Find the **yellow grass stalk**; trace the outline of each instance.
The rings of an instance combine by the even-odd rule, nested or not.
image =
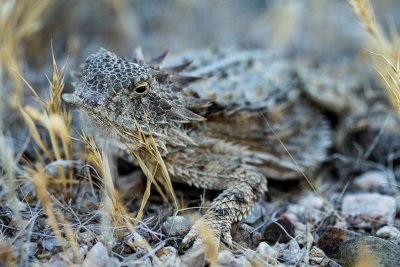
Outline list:
[[[71,157],[72,142],[70,134],[70,127],[72,119],[72,115],[71,113],[61,109],[61,97],[64,87],[64,74],[66,65],[59,69],[55,59],[53,49],[52,54],[53,76],[52,80],[48,79],[50,87],[50,93],[49,98],[45,101],[41,99],[32,87],[22,76],[18,74],[21,79],[25,82],[32,93],[33,93],[41,107],[40,111],[30,106],[22,107],[18,104],[18,109],[31,132],[33,138],[49,160],[53,161],[54,159],[59,160],[65,159],[70,161]],[[34,121],[40,122],[47,130],[48,135],[50,138],[52,152],[46,147]],[[69,181],[67,181],[64,170],[60,167],[58,171],[60,180],[61,180],[64,188],[66,189],[68,184],[71,186],[69,187],[71,193],[73,182],[73,174],[71,169],[69,172]]]
[[[204,224],[200,224],[198,229],[204,246],[206,255],[209,261],[211,266],[219,266],[218,263],[218,244],[219,240],[217,240],[210,228],[207,224],[203,223]]]
[[[23,58],[23,48],[26,44],[26,40],[42,28],[42,23],[43,15],[46,10],[51,5],[53,1],[49,0],[33,1],[0,0],[0,76],[2,72],[2,65],[5,69],[3,74],[7,74],[13,78],[13,95],[11,98],[12,105],[16,107],[22,94],[22,85],[16,74],[17,73],[21,72],[21,62]]]
[[[19,113],[21,114],[24,121],[31,133],[32,137],[36,143],[48,159],[52,160],[53,158],[50,152],[46,146],[44,144],[34,121],[31,116],[32,115],[27,112],[30,109],[22,108],[20,105],[18,108]]]
[[[49,177],[45,173],[44,168],[40,168],[37,170],[31,170],[32,183],[35,187],[37,194],[38,198],[41,202],[42,207],[48,218],[48,222],[54,234],[59,242],[62,246],[65,255],[71,264],[73,263],[73,259],[69,259],[67,251],[67,245],[62,235],[61,236],[61,231],[58,225],[58,220],[62,223],[67,233],[67,238],[71,246],[73,252],[78,262],[81,262],[82,260],[76,240],[71,227],[66,221],[62,215],[60,211],[52,207],[52,203],[47,191],[48,187],[48,183]],[[56,214],[58,215],[56,218]]]
[[[158,149],[157,144],[152,135],[150,129],[150,127],[147,123],[147,127],[149,134],[148,138],[142,131],[137,121],[135,121],[136,127],[136,133],[132,133],[131,135],[138,140],[141,145],[140,152],[130,150],[138,162],[140,167],[147,178],[147,182],[146,189],[144,193],[141,205],[136,218],[138,222],[142,216],[145,205],[150,195],[151,184],[154,184],[156,188],[163,198],[166,203],[169,203],[171,199],[178,209],[178,204],[167,168],[161,155]]]
[[[369,0],[348,0],[358,18],[364,26],[364,27],[371,37],[371,41],[370,49],[375,57],[373,59],[374,67],[381,78],[389,93],[390,98],[400,115],[400,76],[399,59],[400,55],[399,36],[397,32],[393,31],[391,41],[387,38],[380,26],[376,21],[374,12]]]
[[[134,238],[135,242],[129,245],[136,248],[145,250],[152,255],[153,259],[157,261],[155,254],[151,247],[145,239],[137,233],[134,226],[132,217],[128,213],[119,197],[119,193],[115,188],[113,181],[108,157],[104,151],[100,151],[92,138],[88,138],[83,131],[80,135],[82,142],[88,151],[86,158],[91,165],[96,168],[97,172],[101,176],[103,184],[103,203],[105,211],[102,216],[103,229],[110,229],[114,228],[119,229],[127,228]],[[110,231],[103,231],[104,236],[111,238],[112,234]],[[120,234],[123,234],[122,230]]]

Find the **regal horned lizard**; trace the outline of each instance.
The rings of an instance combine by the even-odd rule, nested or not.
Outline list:
[[[326,150],[331,145],[331,130],[323,116],[301,93],[302,84],[295,69],[285,62],[273,58],[271,54],[262,51],[236,52],[219,56],[207,56],[193,63],[188,70],[193,76],[183,75],[182,71],[189,63],[167,68],[160,67],[163,56],[147,62],[140,56],[130,61],[102,48],[88,57],[83,66],[73,94],[64,95],[64,100],[80,107],[82,119],[87,128],[100,140],[110,139],[121,149],[137,150],[141,144],[126,132],[135,131],[137,124],[145,135],[151,135],[155,138],[171,177],[175,181],[203,188],[222,191],[203,216],[192,228],[183,241],[184,245],[200,240],[199,227],[205,224],[210,227],[217,238],[231,244],[231,225],[244,217],[267,190],[267,178],[281,180],[294,179],[312,173],[325,158]]]

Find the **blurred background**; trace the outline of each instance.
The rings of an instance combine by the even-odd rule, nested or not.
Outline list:
[[[209,47],[272,48],[289,55],[299,54],[317,56],[330,56],[340,53],[353,53],[358,50],[365,40],[366,35],[346,0],[253,0],[249,1],[235,0],[175,0],[171,1],[155,0],[149,1],[145,0],[115,1],[110,0],[88,1],[71,0],[67,1],[24,1],[2,0],[2,16],[3,44],[19,37],[17,51],[12,52],[23,56],[22,60],[37,67],[44,63],[48,63],[51,39],[57,58],[64,58],[68,56],[74,64],[77,58],[80,62],[90,53],[102,46],[126,56],[137,46],[142,46],[146,54],[160,53],[167,49],[174,53],[190,49]],[[376,0],[372,2],[379,21],[383,21],[382,25],[400,25],[400,19],[397,15],[400,10],[400,3],[395,0]]]

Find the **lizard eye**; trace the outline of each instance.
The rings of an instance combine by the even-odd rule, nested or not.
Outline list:
[[[150,87],[148,83],[146,82],[141,82],[137,84],[136,84],[133,89],[134,92],[139,95],[144,95],[148,93],[150,89]]]

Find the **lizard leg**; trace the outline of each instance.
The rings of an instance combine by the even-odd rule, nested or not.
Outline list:
[[[204,235],[204,227],[205,227],[212,231],[217,242],[218,243],[220,239],[229,245],[232,245],[231,228],[232,223],[240,221],[245,215],[249,213],[254,204],[267,190],[267,182],[264,176],[258,172],[246,170],[241,170],[241,179],[226,189],[213,201],[205,214],[195,224],[183,240],[183,246],[187,247],[194,243],[199,243],[203,241],[201,235]]]
[[[231,231],[231,227],[232,223],[240,221],[250,211],[253,206],[267,190],[267,181],[264,175],[248,164],[243,159],[249,153],[245,147],[229,143],[219,139],[207,138],[196,138],[197,146],[193,148],[189,147],[174,152],[172,151],[166,159],[167,167],[171,175],[176,182],[181,182],[201,188],[217,190],[222,190],[222,192],[211,204],[204,215],[196,222],[183,240],[183,247],[187,247],[196,242],[202,242],[205,233],[202,229],[209,228],[219,243],[220,238],[228,244],[232,244]]]

